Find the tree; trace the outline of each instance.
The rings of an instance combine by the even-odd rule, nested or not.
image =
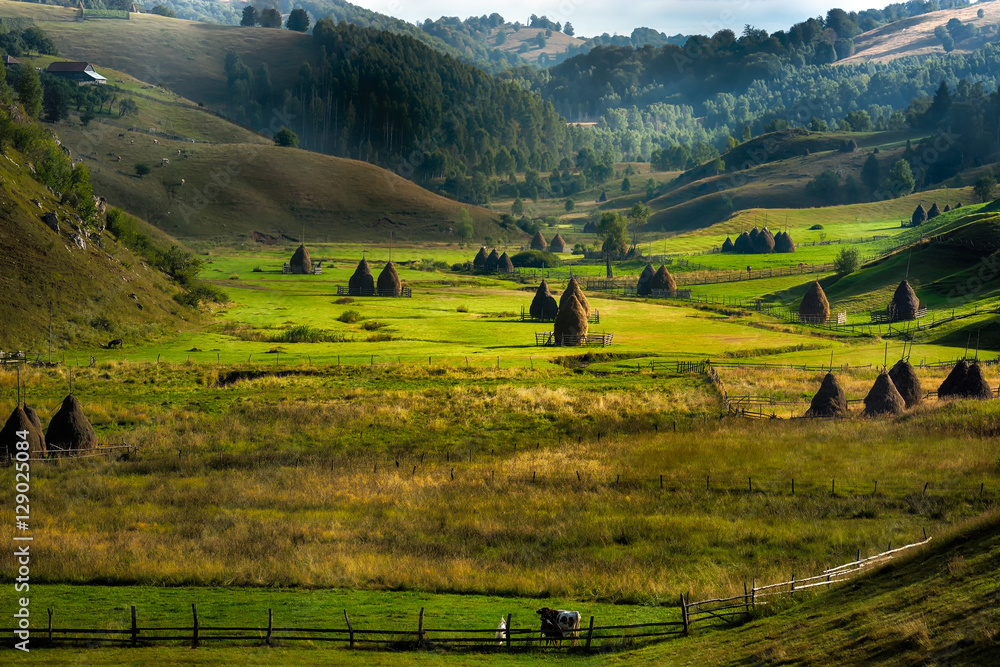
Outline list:
[[[834,202],[839,198],[840,192],[840,178],[833,170],[827,169],[822,172],[811,181],[805,185],[805,189],[808,194],[823,203],[830,203]]]
[[[270,8],[266,8],[259,12],[258,21],[258,25],[267,28],[280,28],[282,24],[280,14],[276,9]]]
[[[141,178],[150,173],[151,169],[148,163],[137,163],[134,168],[137,175]]]
[[[826,121],[815,116],[813,116],[808,126],[809,131],[824,132],[828,131],[828,125]]]
[[[979,202],[986,202],[991,201],[994,197],[994,193],[997,183],[995,179],[990,175],[984,175],[977,180],[974,186],[974,194]]]
[[[459,218],[455,226],[455,232],[458,237],[462,239],[468,239],[472,237],[474,233],[474,226],[471,216],[466,208],[462,208],[459,214]]]
[[[841,249],[837,256],[834,259],[834,266],[835,270],[838,274],[845,275],[855,272],[858,268],[860,264],[860,253],[858,249],[846,247]]]
[[[257,25],[258,21],[258,14],[256,8],[252,5],[246,5],[243,10],[240,25],[246,27],[253,27]]]
[[[52,39],[48,37],[42,29],[36,26],[31,26],[24,30],[21,36],[24,44],[27,48],[29,54],[33,50],[40,54],[54,55],[58,55],[58,51]]]
[[[568,212],[572,212],[575,207],[575,201],[571,198],[565,201],[564,209]]]
[[[563,33],[569,36],[573,36],[575,33],[574,29],[571,23],[567,21],[563,28]],[[979,11],[982,12],[982,10]]]
[[[54,123],[69,117],[70,103],[73,91],[68,82],[50,75],[46,75],[46,81],[44,86],[43,98],[44,120]]]
[[[603,213],[597,229],[598,238],[602,240],[602,251],[607,254],[620,255],[627,250],[627,219],[618,212],[609,211]]]
[[[886,196],[890,198],[897,198],[909,194],[914,191],[915,182],[910,165],[906,160],[901,159],[893,164],[887,179],[883,184],[882,188],[885,192]]]
[[[879,181],[880,169],[878,161],[874,153],[870,153],[862,168],[861,175],[861,179],[865,186],[874,191],[878,187]]]
[[[158,15],[170,18],[178,18],[174,10],[167,6],[162,4],[157,4],[151,9],[149,13]]]
[[[514,215],[519,216],[524,213],[524,207],[523,202],[520,196],[517,196],[511,206],[511,213]]]
[[[623,180],[621,188],[623,192],[627,193],[631,191],[631,186],[630,179],[626,176]]]
[[[291,11],[285,25],[288,30],[297,31],[302,33],[307,32],[310,24],[310,19],[308,14],[304,9],[298,8]]]
[[[299,141],[297,134],[288,128],[284,127],[276,133],[274,137],[274,141],[277,146],[290,147],[298,147]]]
[[[130,97],[126,97],[119,102],[119,117],[124,117],[137,114],[139,110],[137,103]]]
[[[37,72],[33,67],[23,65],[20,69],[20,75],[17,90],[20,101],[26,112],[31,118],[37,118],[41,110],[43,94],[39,76]]]

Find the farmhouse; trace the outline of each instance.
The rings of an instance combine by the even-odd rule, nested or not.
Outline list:
[[[21,62],[15,58],[5,53],[2,57],[2,61],[4,66],[8,67],[13,66],[17,66],[21,65]]]
[[[101,85],[106,84],[107,80],[103,75],[98,74],[90,63],[84,62],[63,61],[51,63],[45,72],[74,82],[78,85],[91,85],[96,84]]]

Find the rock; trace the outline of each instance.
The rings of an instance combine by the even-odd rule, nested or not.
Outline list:
[[[42,208],[42,203],[36,198],[34,198],[30,201],[34,204],[39,208]]]
[[[44,220],[45,222],[51,229],[57,233],[59,233],[59,225],[58,216],[54,212],[50,211],[45,213]]]
[[[70,241],[83,250],[87,249],[86,239],[77,233],[73,233],[70,237]]]

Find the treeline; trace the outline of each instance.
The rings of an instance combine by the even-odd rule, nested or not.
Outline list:
[[[478,69],[441,54],[411,38],[322,19],[314,26],[315,63],[303,63],[295,81],[273,82],[266,63],[252,72],[237,54],[230,52],[225,64],[230,100],[229,111],[237,120],[255,128],[268,127],[272,109],[280,109],[282,123],[297,133],[302,147],[319,152],[358,159],[381,165],[422,183],[441,178],[448,193],[480,204],[488,201],[494,188],[493,177],[507,178],[524,170],[550,171],[587,143],[584,130],[568,127],[550,103],[512,83],[492,77]]]

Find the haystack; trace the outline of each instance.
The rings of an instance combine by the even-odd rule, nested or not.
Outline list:
[[[756,240],[760,233],[760,231],[756,225],[749,231],[749,237],[751,244],[755,244]]]
[[[484,270],[487,259],[487,254],[483,245],[473,260],[473,266],[475,270]]]
[[[592,221],[588,221],[584,226],[583,233],[591,234],[595,234],[597,231],[597,224]]]
[[[928,220],[927,212],[922,205],[923,204],[918,204],[911,217],[911,225],[917,226]]]
[[[42,442],[42,448],[45,449],[45,445],[44,428],[42,422],[38,413],[32,405],[24,404],[23,408],[25,413],[35,428]]]
[[[753,254],[753,243],[748,232],[744,231],[737,238],[734,243],[734,252],[738,254]]]
[[[498,273],[506,274],[513,273],[514,269],[512,262],[507,253],[505,251],[499,258],[496,269]]]
[[[46,442],[48,451],[52,454],[57,454],[62,450],[80,450],[94,448],[97,444],[97,435],[84,413],[80,401],[72,394],[65,398],[59,410],[50,421],[46,434]]]
[[[938,392],[938,397],[941,398],[960,395],[959,391],[962,387],[969,373],[969,366],[965,359],[961,359],[955,366],[939,387]]]
[[[377,280],[377,286],[379,294],[385,296],[393,296],[397,297],[401,295],[402,289],[401,281],[395,268],[393,263],[389,261],[380,273]]]
[[[775,238],[766,227],[760,231],[754,241],[754,252],[757,254],[769,254],[775,251]]]
[[[488,256],[484,265],[484,270],[489,273],[492,273],[496,271],[500,256],[495,247]]]
[[[907,280],[903,280],[897,288],[887,310],[891,320],[896,321],[910,320],[915,319],[919,308],[919,300]]]
[[[560,312],[565,307],[570,296],[575,296],[580,303],[588,319],[591,313],[591,308],[589,302],[576,281],[575,277],[571,277],[566,289],[560,298],[559,305]]]
[[[775,253],[794,253],[796,249],[793,239],[788,232],[779,232],[779,234],[775,236]]]
[[[949,204],[946,204],[944,210],[943,208],[943,212],[948,212],[952,209],[951,208]]]
[[[993,398],[993,393],[983,375],[980,365],[974,362],[969,368],[965,379],[958,388],[957,394],[964,398],[971,398],[983,400],[987,400]]]
[[[647,264],[639,276],[637,286],[637,295],[642,296],[647,296],[651,295],[650,284],[655,272],[651,264]]]
[[[529,313],[533,319],[545,320],[555,318],[558,310],[558,305],[554,295],[552,295],[545,280],[542,280],[529,307]]]
[[[733,252],[735,247],[731,238],[728,234],[726,238],[721,247],[721,252],[726,253]]]
[[[652,278],[649,286],[651,291],[654,290],[677,291],[677,286],[676,281],[666,268],[665,265],[661,265]]]
[[[848,405],[845,393],[832,373],[827,373],[818,392],[814,395],[809,409],[806,413],[806,417],[831,417],[846,416],[848,412]]]
[[[875,416],[884,414],[899,415],[905,410],[906,405],[905,401],[898,391],[887,373],[883,371],[879,375],[869,393],[864,399],[864,416]]]
[[[941,214],[941,212],[936,202],[934,202],[931,207],[927,212],[927,219],[929,220],[934,218]]]
[[[14,457],[19,451],[15,445],[23,439],[16,434],[20,431],[27,431],[28,452],[30,458],[36,458],[45,457],[45,448],[42,433],[32,422],[21,406],[17,406],[0,432],[0,451],[5,452],[7,457]]]
[[[922,401],[923,395],[921,384],[915,370],[909,362],[904,359],[900,359],[888,373],[889,376],[897,390],[904,400],[907,409],[911,408],[917,405]]]
[[[309,253],[304,245],[300,245],[293,254],[289,263],[292,274],[312,274],[312,265]]]
[[[558,232],[555,237],[550,241],[548,251],[554,253],[564,253],[568,252],[566,242]]]
[[[547,243],[544,237],[538,230],[533,237],[530,243],[530,250],[545,251],[547,248]]]
[[[349,295],[354,296],[370,296],[374,291],[375,285],[373,275],[365,258],[363,258],[359,263],[354,273],[349,280]]]
[[[571,341],[566,337],[585,336],[588,330],[588,312],[575,294],[568,291],[563,296],[554,325],[554,334],[557,345],[579,344],[575,339]]]
[[[823,289],[818,281],[814,281],[805,294],[799,308],[799,312],[800,318],[807,318],[809,322],[814,322],[818,319],[822,323],[828,321],[830,314],[830,308],[828,300]]]

